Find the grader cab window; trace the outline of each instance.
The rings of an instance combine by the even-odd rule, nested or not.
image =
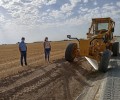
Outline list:
[[[98,26],[98,30],[108,30],[108,23],[99,23]]]
[[[94,33],[95,34],[99,34],[100,32],[103,33],[108,31],[108,23],[98,23],[93,26],[95,26],[94,30],[95,28]]]

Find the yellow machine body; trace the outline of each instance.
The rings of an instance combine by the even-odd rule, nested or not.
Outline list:
[[[115,24],[115,23],[110,17],[108,18],[96,18],[92,19],[92,21],[91,25],[87,34],[87,38],[85,39],[80,39],[71,37],[71,35],[67,35],[68,38],[71,39],[76,39],[80,42],[78,44],[76,43],[72,43],[67,46],[65,53],[65,57],[66,61],[73,62],[75,57],[85,57],[90,64],[94,67],[94,69],[98,70],[102,72],[106,72],[108,68],[110,57],[113,53],[113,56],[118,56],[119,52],[119,42],[115,42],[114,39],[113,35]]]
[[[83,56],[89,56],[89,48],[90,40],[80,40],[79,44],[80,46],[80,55]]]
[[[107,48],[105,47],[109,47],[109,49],[111,49],[113,38],[113,34],[115,23],[111,18],[94,18],[96,19],[92,19],[92,23],[87,34],[87,39],[80,39],[79,44],[80,49],[78,49],[79,55],[80,56],[84,56],[97,60],[99,63],[100,59],[100,53],[104,51]]]

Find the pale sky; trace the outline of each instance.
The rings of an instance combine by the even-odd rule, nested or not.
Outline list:
[[[43,41],[46,36],[52,41],[61,40],[67,39],[65,35],[69,34],[75,37],[81,38],[85,38],[92,19],[92,18],[101,17],[110,17],[116,22],[115,31],[115,35],[120,35],[120,0],[0,0],[0,44],[8,43],[6,44],[16,43],[20,41],[21,37],[25,37],[27,42]]]

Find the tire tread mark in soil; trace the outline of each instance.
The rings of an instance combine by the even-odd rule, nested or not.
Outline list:
[[[39,77],[37,77],[34,79],[21,85],[21,86],[13,88],[13,89],[0,93],[0,99],[9,100],[9,98],[10,98],[15,94],[20,91],[25,87],[27,87],[31,86],[31,85],[36,83],[37,82],[46,78],[48,77],[46,76],[50,76],[50,74],[57,70],[59,66],[55,67],[57,68],[54,68],[51,70],[47,72],[43,75]],[[58,74],[57,78],[59,76],[60,77]],[[55,80],[55,78],[52,79]],[[48,83],[49,83],[49,82],[48,81]],[[46,82],[46,84],[47,84],[47,83]],[[44,86],[44,85],[43,84],[43,86]]]

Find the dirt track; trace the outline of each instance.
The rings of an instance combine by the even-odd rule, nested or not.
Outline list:
[[[89,86],[89,84],[87,82],[85,77],[82,75],[87,76],[89,72],[91,69],[88,68],[87,70],[82,68],[82,63],[80,63],[80,60],[85,60],[83,59],[79,59],[79,63],[77,62],[70,64],[66,62],[63,60],[57,61],[56,63],[48,65],[49,66],[41,66],[40,68],[32,69],[28,69],[24,71],[14,75],[8,77],[1,80],[0,85],[1,85],[0,90],[0,99],[1,99],[10,100],[8,99],[17,100],[74,100],[77,96],[83,90],[84,86]],[[87,66],[83,66],[84,68]],[[82,61],[83,63],[85,62],[83,61]]]
[[[98,75],[99,77],[99,73],[94,72],[90,71],[93,70],[89,63],[83,58],[77,58],[75,62],[70,64],[64,60],[64,51],[69,41],[67,42],[58,42],[52,43],[51,62],[51,64],[45,64],[44,61],[44,56],[42,46],[42,44],[28,44],[28,64],[30,64],[26,67],[21,67],[19,64],[19,54],[17,46],[18,45],[2,46],[0,48],[1,51],[0,56],[4,58],[0,60],[1,64],[0,65],[0,100],[73,100],[82,92],[85,87],[91,87],[91,85],[90,81],[91,81],[95,80]]]

